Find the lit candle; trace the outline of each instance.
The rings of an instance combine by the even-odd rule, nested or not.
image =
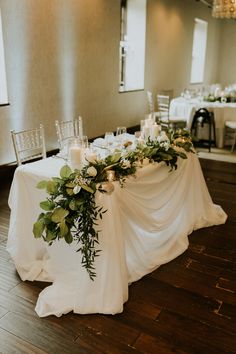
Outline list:
[[[158,135],[159,137],[160,130],[160,126],[156,124],[155,123],[152,127],[152,135],[151,133],[152,139],[155,139]]]
[[[75,146],[71,146],[69,150],[69,160],[72,167],[73,168],[78,168],[78,169],[82,167],[84,159],[84,149],[80,148],[82,147]]]

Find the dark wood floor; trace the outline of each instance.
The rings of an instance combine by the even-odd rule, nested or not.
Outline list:
[[[34,310],[37,296],[45,284],[34,282],[22,282],[16,273],[14,266],[5,249],[10,214],[7,203],[10,182],[1,185],[0,196],[0,354],[48,353],[59,354],[87,353],[85,354],[107,353],[114,354],[118,353],[185,354],[213,354],[236,353],[236,276],[236,164],[202,160],[201,162],[206,180],[214,202],[221,205],[229,216],[226,224],[199,230],[190,235],[190,247],[184,254],[130,286],[129,291],[130,296],[123,313],[115,316],[101,315],[76,315],[71,313],[58,318],[51,316],[47,318],[38,318]]]

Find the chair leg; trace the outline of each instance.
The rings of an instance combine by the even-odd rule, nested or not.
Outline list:
[[[209,152],[211,152],[211,148],[212,138],[211,133],[212,135],[212,129],[211,128],[212,126],[210,121],[209,128]]]
[[[215,125],[215,121],[213,118],[213,131],[214,145],[216,148],[216,132]]]
[[[234,136],[233,140],[234,138],[233,143],[231,149],[231,154],[234,150],[234,149],[236,141],[236,132],[235,131]]]

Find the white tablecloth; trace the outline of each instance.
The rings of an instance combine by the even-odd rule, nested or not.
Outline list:
[[[187,122],[187,126],[190,130],[192,123],[194,114],[198,109],[202,108],[206,108],[214,112],[215,121],[216,129],[216,142],[218,147],[223,147],[224,143],[224,124],[226,120],[236,121],[236,103],[230,103],[210,102],[202,101],[196,98],[192,99],[186,99],[182,97],[179,97],[172,100],[170,106],[170,115],[186,118]]]
[[[52,246],[48,246],[42,239],[34,239],[32,232],[33,224],[41,211],[38,203],[45,199],[45,192],[36,188],[37,181],[57,175],[63,163],[62,159],[50,158],[18,167],[15,172],[9,198],[11,213],[7,249],[11,256],[22,280],[37,280],[54,282],[40,293],[36,306],[36,311],[41,317],[53,314],[57,316],[73,311],[80,314],[93,313],[115,314],[123,311],[123,305],[128,299],[128,285],[165,263],[175,258],[188,248],[188,235],[195,229],[224,223],[227,217],[221,207],[213,204],[204,180],[197,156],[189,153],[188,160],[179,160],[177,171],[171,171],[164,163],[149,165],[138,170],[137,178],[129,178],[122,189],[116,181],[114,192],[110,195],[102,194],[97,191],[96,202],[107,210],[103,219],[98,226],[101,231],[99,235],[101,253],[95,264],[97,276],[92,282],[85,269],[81,267],[81,258],[79,253],[75,252],[77,245],[67,245],[63,240],[55,242]]]

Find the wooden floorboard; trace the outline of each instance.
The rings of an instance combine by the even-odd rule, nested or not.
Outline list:
[[[113,315],[77,315],[70,313],[59,318],[52,316],[40,319],[35,312],[35,305],[39,294],[48,284],[41,282],[22,282],[17,273],[13,263],[5,249],[9,225],[10,211],[7,203],[11,180],[1,181],[0,196],[0,354],[71,354],[75,353],[98,354],[142,353],[153,354],[236,354],[236,197],[236,164],[200,159],[205,178],[214,203],[221,205],[228,216],[226,224],[194,231],[189,237],[190,246],[185,253],[133,284],[129,288],[129,299],[122,314]]]

